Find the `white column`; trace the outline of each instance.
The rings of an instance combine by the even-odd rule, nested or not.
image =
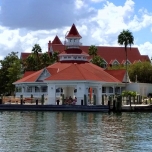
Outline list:
[[[84,94],[86,93],[85,90],[86,88],[84,83],[80,83],[82,84],[77,84],[77,100],[76,105],[81,105],[81,100],[83,100],[83,105],[84,103]]]
[[[48,100],[46,101],[49,101],[45,104],[49,104],[54,105],[56,104],[56,89],[55,84],[48,84]]]
[[[21,92],[22,94],[22,96],[25,91],[25,86],[22,86],[22,92]]]
[[[115,86],[111,87],[113,88],[113,94],[115,94]]]
[[[97,105],[101,105],[102,101],[102,86],[98,86],[97,89],[97,99],[96,103]]]
[[[89,86],[86,86],[85,88],[85,92],[87,104],[88,106],[88,92]]]
[[[119,87],[120,89],[120,93],[121,95],[122,91],[121,87]]]

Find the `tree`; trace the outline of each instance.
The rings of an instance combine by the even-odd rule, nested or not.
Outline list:
[[[36,59],[33,54],[31,54],[25,59],[24,64],[24,71],[35,71],[39,70],[39,63],[38,65]]]
[[[93,57],[93,59],[96,55],[97,57],[97,47],[95,45],[91,45],[89,48],[89,55]]]
[[[39,53],[43,52],[42,51],[42,50],[39,44],[35,44],[32,49],[32,51],[34,54],[36,58],[37,64],[40,63],[39,57]]]
[[[58,57],[59,53],[58,51],[55,51],[51,57],[51,62],[52,64],[58,61]]]
[[[152,83],[152,74],[151,76],[152,72],[152,67],[151,63],[146,61],[147,62],[138,62],[133,64],[129,66],[128,71],[130,79],[132,82],[148,83]]]
[[[103,60],[100,56],[96,55],[98,56],[94,56],[91,61],[92,63],[100,67],[104,67],[103,66],[104,61]]]
[[[21,64],[20,60],[17,55],[19,53],[17,52],[12,52],[2,60],[0,60],[1,65],[0,74],[0,93],[3,94],[10,94],[14,93],[15,89],[15,87],[12,83],[19,79],[21,76]]]
[[[51,59],[47,51],[46,53],[44,53],[40,56],[41,68],[43,68],[49,66],[51,63]]]
[[[125,49],[126,59],[126,64],[125,62],[126,68],[126,84],[128,79],[128,75],[127,60],[128,59],[127,48],[128,44],[129,45],[131,50],[131,45],[134,44],[134,38],[132,34],[129,30],[123,30],[118,36],[118,42],[120,45],[124,45]]]

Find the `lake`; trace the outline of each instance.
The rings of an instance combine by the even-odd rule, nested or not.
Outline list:
[[[152,113],[121,113],[117,114],[111,113],[110,114],[106,113],[72,112],[4,112],[0,112],[0,152],[99,152],[143,152],[152,152]]]

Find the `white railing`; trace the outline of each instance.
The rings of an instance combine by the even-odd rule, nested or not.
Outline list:
[[[34,97],[41,97],[44,93],[44,96],[47,96],[49,94],[46,92],[36,92],[34,93],[30,92],[26,93],[28,92],[21,93],[23,92],[17,92],[15,96],[18,97],[20,97],[20,95],[23,95],[23,99],[25,97],[31,97],[31,93],[33,96]]]
[[[82,46],[82,43],[78,42],[71,42],[65,41],[64,44],[66,46],[77,47]]]
[[[71,61],[69,60],[82,61],[88,61],[87,57],[83,55],[84,56],[78,56],[74,55],[76,56],[71,55],[70,57],[70,55],[68,56],[62,55],[64,56],[60,55],[60,61],[65,61],[63,60],[69,61],[67,60]]]

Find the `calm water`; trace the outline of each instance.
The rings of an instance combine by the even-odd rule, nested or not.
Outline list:
[[[131,113],[113,114],[101,113],[61,112],[0,112],[0,152],[99,152],[140,152],[152,152],[152,113]]]

